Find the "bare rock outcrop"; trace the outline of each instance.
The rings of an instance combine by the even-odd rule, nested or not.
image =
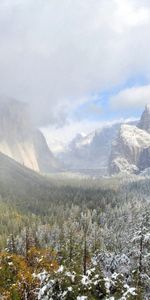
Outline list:
[[[59,164],[49,149],[45,139],[43,135],[32,123],[28,109],[28,106],[24,103],[15,100],[9,99],[0,100],[0,152],[6,155],[29,168],[39,172],[45,172],[45,173],[59,169]]]
[[[117,138],[113,144],[111,154],[109,168],[110,174],[114,174],[122,172],[133,173],[137,174],[138,173],[146,168],[150,166],[150,134],[146,131],[135,126],[131,125],[122,125]]]

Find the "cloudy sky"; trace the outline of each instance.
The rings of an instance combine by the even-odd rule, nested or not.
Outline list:
[[[145,104],[150,102],[150,0],[144,0],[16,0],[0,0],[0,7],[0,94],[13,97],[19,100],[29,102],[33,117],[39,126],[45,127],[49,124],[46,131],[51,139],[54,135],[56,141],[63,138],[67,141],[79,131],[88,132],[104,123],[127,118],[138,118]]]

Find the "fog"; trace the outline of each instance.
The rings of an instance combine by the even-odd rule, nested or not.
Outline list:
[[[54,124],[62,127],[80,105],[93,100],[95,95],[103,90],[123,83],[137,74],[144,74],[145,78],[149,79],[149,75],[150,61],[146,61],[150,51],[150,37],[149,33],[150,25],[150,5],[149,1],[130,0],[124,0],[120,1],[116,0],[48,0],[1,0],[0,5],[0,39],[1,43],[0,52],[0,94],[15,98],[29,103],[32,114],[38,125]]]

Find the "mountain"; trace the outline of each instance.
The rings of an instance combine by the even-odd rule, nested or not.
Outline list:
[[[150,132],[150,105],[146,105],[145,109],[141,117],[141,119],[138,125],[139,128],[148,132],[149,134]]]
[[[109,158],[111,151],[111,146],[112,142],[116,137],[119,131],[121,124],[119,123],[110,126],[106,126],[98,130],[96,130],[85,136],[78,134],[71,142],[68,147],[66,151],[59,154],[59,158],[64,164],[67,169],[74,170],[79,170],[80,172],[84,172],[89,173],[93,169],[101,175],[106,175],[108,171],[108,166]]]
[[[30,115],[27,104],[14,100],[4,98],[6,99],[0,99],[0,152],[10,157],[29,168],[39,172],[44,172],[46,173],[59,168],[59,164],[49,149],[45,139],[43,135],[32,123]]]
[[[10,158],[2,153],[0,153],[0,186],[5,185],[9,188],[11,188],[21,184],[21,188],[24,185],[29,187],[29,185],[36,183],[44,182],[45,181],[45,177],[44,177],[24,166],[23,166],[14,160]],[[2,191],[1,189],[0,194]]]
[[[51,188],[48,186],[50,186],[49,182],[45,179],[45,177],[35,172],[24,166],[23,166],[14,160],[5,155],[1,153],[0,154],[0,198],[5,198],[5,197],[9,198],[9,194],[11,199],[16,198],[20,198],[20,201],[23,201],[23,199],[29,199],[32,201],[34,196],[35,201],[37,198],[38,194],[40,194],[41,189]]]
[[[129,125],[122,125],[120,129],[119,133],[116,139],[113,143],[111,152],[109,168],[110,174],[113,174],[123,172],[133,173],[137,174],[150,167],[150,106],[146,106],[146,107],[137,126]]]
[[[21,215],[27,216],[32,213],[36,215],[43,215],[47,214],[51,207],[55,205],[55,201],[57,201],[57,194],[62,194],[56,186],[52,182],[49,178],[38,173],[20,164],[14,160],[5,155],[0,152],[0,207],[2,208],[4,204],[6,211],[17,211],[21,213]],[[8,221],[9,225],[12,224],[13,229],[14,218],[12,213],[12,219]],[[5,228],[7,225],[5,222]],[[1,214],[2,217],[2,211]],[[6,216],[3,217],[6,218]],[[1,238],[1,232],[0,235]]]

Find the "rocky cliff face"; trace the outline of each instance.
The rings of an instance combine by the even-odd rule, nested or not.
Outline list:
[[[150,106],[146,106],[145,110],[138,125],[137,126],[127,125],[122,125],[117,138],[113,144],[112,143],[112,148],[109,167],[110,174],[113,174],[122,172],[135,173],[139,173],[145,169],[150,167]]]
[[[40,172],[49,172],[58,168],[59,166],[56,160],[53,156],[48,147],[45,139],[41,132],[33,126],[28,109],[27,105],[21,102],[16,101],[8,99],[0,100],[0,152],[6,155],[33,170]]]
[[[147,105],[145,108],[145,109],[141,117],[141,119],[138,125],[139,128],[148,132],[149,134],[150,132],[150,105]]]

